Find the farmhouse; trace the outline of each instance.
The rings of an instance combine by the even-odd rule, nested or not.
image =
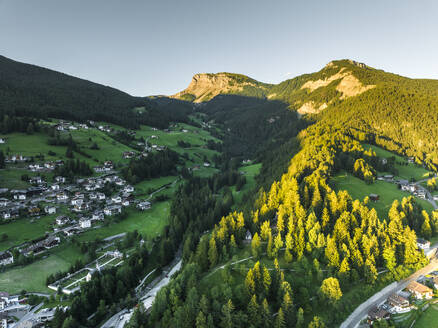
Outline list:
[[[433,290],[430,288],[426,286],[415,281],[413,281],[407,286],[407,290],[413,294],[416,299],[431,299],[433,294]]]
[[[0,252],[0,266],[4,266],[10,264],[12,264],[14,261],[13,255],[9,252],[7,251],[5,252]]]
[[[421,249],[426,249],[430,248],[430,241],[424,240],[426,239],[418,238],[417,239],[417,247]]]
[[[146,210],[150,209],[151,207],[151,203],[147,201],[144,201],[137,204],[137,208],[143,211]]]

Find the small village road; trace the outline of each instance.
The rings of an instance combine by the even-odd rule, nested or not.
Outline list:
[[[392,294],[402,290],[411,282],[417,280],[419,276],[424,275],[430,272],[438,269],[438,259],[433,259],[427,266],[417,271],[413,274],[407,278],[398,282],[395,282],[375,294],[366,301],[357,307],[350,315],[340,326],[340,328],[354,328],[358,326],[360,322],[368,313],[372,308],[382,303]]]

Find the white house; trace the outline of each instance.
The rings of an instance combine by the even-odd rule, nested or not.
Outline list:
[[[146,210],[150,209],[151,207],[151,203],[147,201],[144,201],[137,204],[137,208],[143,211]]]
[[[409,302],[409,300],[398,294],[393,294],[389,297],[388,297],[387,301],[391,307],[391,312],[394,313],[403,313],[407,312],[411,310]]]
[[[426,286],[415,281],[413,281],[407,286],[407,290],[412,293],[415,298],[418,299],[431,299],[433,295],[433,290],[430,288]]]
[[[14,195],[14,199],[17,200],[26,200],[26,193],[22,192],[18,193],[15,193]]]
[[[134,187],[130,185],[126,185],[128,186],[125,186],[123,191],[127,193],[132,193],[134,191]]]
[[[106,207],[104,210],[104,214],[109,216],[114,215],[120,213],[121,213],[121,206],[119,205],[113,205]]]
[[[8,205],[9,201],[8,199],[4,198],[0,198],[0,206],[3,207]]]
[[[206,162],[204,162],[203,165],[205,167],[210,167],[210,163]]]
[[[430,241],[424,240],[426,239],[418,238],[417,239],[417,247],[424,250],[425,249],[431,248],[430,247]]]
[[[57,210],[57,208],[53,206],[45,206],[44,211],[46,212],[44,213],[51,214],[55,214]]]
[[[6,139],[4,138],[0,138],[0,144],[5,144],[6,143]]]
[[[83,229],[92,227],[91,226],[91,220],[88,218],[81,218],[79,221],[80,227]]]
[[[58,184],[53,184],[52,186],[51,184],[51,189],[54,191],[59,191],[60,188]]]
[[[122,200],[120,196],[113,196],[111,199],[113,203],[114,203],[118,204],[122,202]]]
[[[59,216],[58,216],[55,221],[56,221],[56,224],[60,226],[65,224],[69,222],[70,219],[66,216],[63,215]]]
[[[104,193],[97,193],[97,196],[98,200],[105,200],[106,197]]]
[[[14,259],[13,256],[10,252],[6,251],[4,252],[0,252],[0,266],[2,266],[14,263]]]
[[[92,216],[92,220],[104,220],[104,213],[99,211],[97,211],[93,213]]]
[[[65,177],[61,176],[57,176],[55,179],[56,182],[59,183],[65,183],[66,180]]]
[[[58,201],[64,201],[68,200],[68,196],[64,193],[59,193],[58,195],[57,193],[57,197],[56,195]]]

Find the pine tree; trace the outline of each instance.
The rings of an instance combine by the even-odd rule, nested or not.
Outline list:
[[[304,323],[305,321],[304,316],[304,312],[302,308],[300,307],[297,312],[297,318],[295,327],[298,328],[304,328]]]
[[[329,277],[323,281],[321,286],[320,289],[320,294],[322,298],[327,300],[331,303],[333,304],[337,302],[342,296],[342,292],[340,288],[339,281],[335,278],[333,277]]]
[[[275,328],[284,328],[286,327],[285,322],[284,314],[282,309],[280,306],[280,308],[277,315],[275,319]]]
[[[208,257],[210,262],[210,267],[212,267],[216,266],[218,259],[218,255],[216,246],[216,242],[214,237],[213,236],[210,240],[208,253]]]
[[[263,284],[266,295],[269,295],[269,289],[271,285],[271,278],[268,269],[265,267],[263,267]]]
[[[253,237],[251,243],[251,249],[253,257],[257,258],[260,254],[260,250],[261,242],[258,233],[256,232]]]

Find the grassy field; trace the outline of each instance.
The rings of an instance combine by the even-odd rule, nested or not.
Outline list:
[[[155,190],[176,180],[178,178],[175,176],[165,176],[167,177],[162,177],[154,179],[148,180],[143,181],[135,185],[135,193],[136,195],[143,194],[147,193],[150,190]]]
[[[410,196],[410,193],[398,189],[397,185],[383,181],[376,181],[375,183],[368,185],[363,181],[349,173],[342,172],[330,179],[333,185],[335,190],[347,190],[353,199],[363,200],[367,196],[372,193],[378,194],[381,198],[376,202],[371,202],[369,203],[371,207],[375,208],[378,213],[380,218],[385,218],[392,203],[396,199],[400,200],[404,197]],[[416,198],[416,201],[425,209],[429,212],[433,210],[432,204],[422,199]]]
[[[407,163],[407,159],[374,145],[364,144],[364,148],[367,149],[371,148],[375,151],[378,156],[382,158],[386,158],[394,156],[396,158],[396,162],[395,167],[399,172],[398,177],[405,179],[413,178],[419,180],[427,177],[430,172],[424,168],[415,164],[411,163]],[[405,163],[409,165],[402,165],[399,163]]]
[[[424,312],[422,314],[418,319],[413,327],[414,328],[426,328],[437,327],[438,325],[438,305],[430,305],[430,307]]]
[[[258,164],[254,164],[240,167],[238,172],[242,172],[246,178],[246,182],[245,184],[239,192],[235,191],[235,186],[232,187],[233,195],[234,199],[236,200],[236,204],[238,204],[241,200],[243,195],[254,188],[256,183],[255,181],[255,177],[259,172],[261,168],[261,164],[259,162]]]
[[[170,201],[166,201],[154,204],[150,210],[144,211],[142,212],[132,208],[127,208],[128,217],[122,221],[117,223],[102,227],[98,229],[92,229],[81,234],[78,238],[81,241],[91,241],[97,238],[101,239],[124,232],[137,230],[139,233],[144,234],[150,239],[160,234],[165,226],[168,222],[168,217],[170,210]]]

